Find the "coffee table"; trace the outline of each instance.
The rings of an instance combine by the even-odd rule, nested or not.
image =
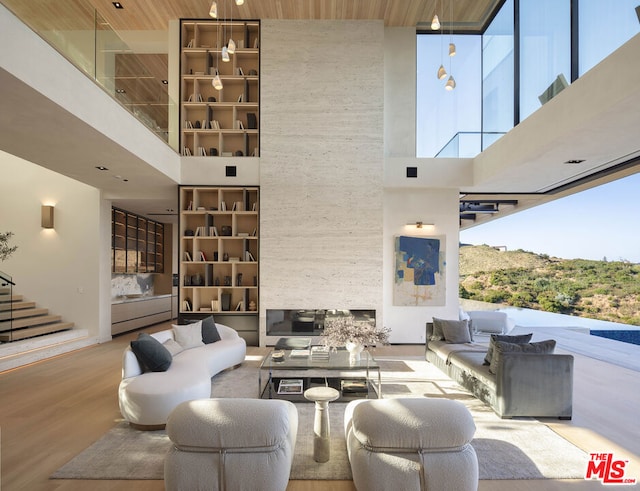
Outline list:
[[[258,371],[258,397],[265,398],[281,398],[297,402],[305,402],[304,391],[317,386],[332,387],[340,392],[339,401],[347,401],[359,398],[382,398],[380,366],[370,352],[364,350],[359,361],[350,361],[348,351],[341,349],[335,351],[331,351],[328,359],[315,359],[310,355],[306,357],[291,356],[292,350],[284,350],[285,354],[281,362],[273,359],[273,349],[263,360]],[[278,387],[281,379],[301,381],[300,391],[278,394]]]

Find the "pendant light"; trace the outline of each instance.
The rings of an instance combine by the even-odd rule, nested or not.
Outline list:
[[[235,0],[236,5],[239,6],[243,5],[244,4],[244,0]]]
[[[432,20],[431,27],[432,30],[436,30],[440,29],[441,25],[437,14],[434,14],[434,16]]]
[[[223,46],[222,50],[221,51],[221,57],[223,62],[229,62],[230,60],[228,49],[226,46]]]
[[[223,87],[223,85],[219,75],[216,74],[212,81],[212,83],[213,87],[217,90],[221,90]]]
[[[450,75],[445,86],[445,88],[447,91],[451,91],[456,87],[456,83],[454,77],[451,75]]]
[[[438,70],[437,74],[437,78],[441,80],[442,80],[447,77],[447,73],[443,65],[444,64],[441,64]]]
[[[214,0],[211,5],[210,9],[209,14],[212,18],[217,18],[217,2]]]
[[[443,36],[444,32],[442,30],[441,32],[440,38],[441,44],[441,46],[440,50],[441,54],[441,63],[439,68],[438,69],[437,73],[437,77],[440,81],[447,77],[447,73],[443,65],[443,53],[442,55],[443,47]],[[437,15],[433,18],[437,20]],[[439,22],[438,25],[439,27]]]

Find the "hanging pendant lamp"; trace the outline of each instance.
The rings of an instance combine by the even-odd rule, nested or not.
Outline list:
[[[441,64],[438,70],[437,74],[437,78],[441,80],[447,77],[447,73],[443,65]]]
[[[215,1],[213,1],[210,8],[209,15],[213,18],[217,18],[217,2]]]
[[[456,87],[456,83],[452,75],[451,75],[447,81],[445,88],[447,91],[451,91]]]
[[[431,29],[433,30],[437,30],[441,27],[439,19],[437,14],[435,14],[432,21],[431,25]]]

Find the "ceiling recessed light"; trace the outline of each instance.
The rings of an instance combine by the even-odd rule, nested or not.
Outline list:
[[[124,8],[122,4],[120,2],[116,1],[114,2],[112,2],[112,3],[116,9],[122,9]]]
[[[164,85],[168,84],[168,80],[164,79],[162,80],[162,84],[166,84]]]
[[[95,167],[95,168],[101,171],[105,171],[109,169],[108,168],[104,166],[100,165],[98,166]]]
[[[116,93],[121,94],[125,93],[126,92],[125,89],[119,88],[118,87],[115,91]]]
[[[584,162],[584,159],[572,159],[567,161],[563,162],[566,164],[578,164]]]
[[[173,213],[175,210],[171,208],[167,208],[166,211],[170,213]]]

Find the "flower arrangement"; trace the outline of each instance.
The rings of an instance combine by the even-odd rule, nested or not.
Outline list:
[[[371,322],[367,321],[356,320],[353,315],[327,318],[324,323],[323,341],[325,345],[333,348],[345,346],[349,342],[365,345],[378,343],[381,344],[389,344],[390,328],[377,328]]]

